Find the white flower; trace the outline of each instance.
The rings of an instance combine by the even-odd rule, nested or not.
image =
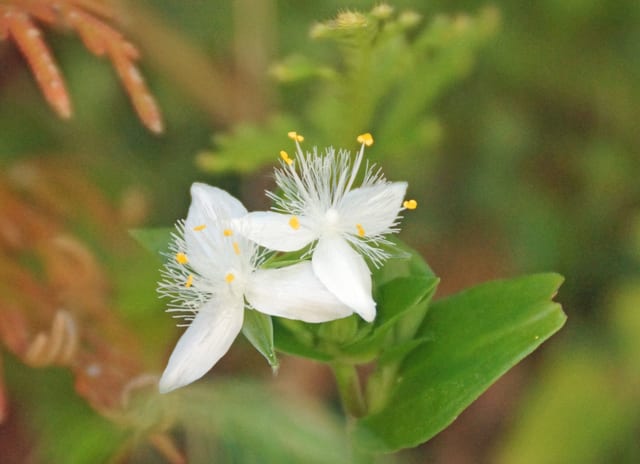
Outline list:
[[[359,187],[352,189],[362,163],[364,147],[374,144],[371,134],[364,134],[358,137],[361,147],[353,162],[348,151],[328,148],[324,154],[302,152],[299,142],[304,138],[292,131],[289,136],[296,141],[297,156],[294,161],[285,152],[281,152],[282,168],[275,171],[275,180],[282,194],[266,193],[274,202],[274,212],[253,212],[239,220],[241,234],[267,248],[282,251],[298,250],[314,242],[311,260],[314,272],[321,282],[344,303],[369,322],[375,318],[376,304],[371,295],[372,285],[370,271],[362,255],[366,256],[378,267],[390,254],[379,245],[390,245],[384,235],[397,231],[400,210],[416,208],[415,200],[403,201],[407,186],[407,182],[387,182],[380,170],[373,165],[366,165],[363,179]]]
[[[169,311],[181,311],[190,324],[176,345],[159,383],[159,390],[164,393],[192,382],[204,375],[227,351],[242,328],[245,300],[250,307],[265,314],[310,322],[322,322],[348,316],[353,312],[336,299],[315,277],[310,264],[304,262],[278,269],[257,269],[265,257],[256,244],[235,233],[231,220],[245,215],[247,211],[239,201],[224,191],[214,187],[196,183],[191,187],[192,203],[186,220],[179,225],[170,248],[173,255],[163,270],[164,279],[159,285],[159,293],[171,299]]]

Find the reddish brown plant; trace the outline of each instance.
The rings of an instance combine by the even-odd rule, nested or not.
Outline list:
[[[159,133],[163,131],[163,122],[158,106],[149,91],[140,72],[134,62],[139,58],[139,51],[111,24],[115,19],[112,9],[99,0],[0,0],[0,40],[12,39],[25,58],[46,99],[60,117],[69,118],[72,113],[71,103],[63,77],[37,23],[42,23],[55,28],[69,29],[76,32],[88,50],[98,56],[106,55],[110,60],[125,88],[140,119],[152,132]]]
[[[74,378],[75,391],[97,412],[119,425],[144,433],[148,441],[172,463],[185,462],[169,435],[164,432],[166,425],[161,414],[140,424],[129,400],[136,391],[154,391],[158,376],[146,371],[136,334],[124,322],[115,309],[109,276],[90,247],[74,232],[73,224],[86,217],[102,232],[93,236],[105,250],[122,249],[126,238],[123,226],[119,231],[114,225],[119,223],[119,212],[79,173],[72,169],[56,167],[54,163],[31,161],[6,169],[0,177],[0,279],[0,347],[10,352],[25,364],[34,368],[53,366],[69,369]],[[0,362],[0,423],[6,415],[10,402],[6,396]]]

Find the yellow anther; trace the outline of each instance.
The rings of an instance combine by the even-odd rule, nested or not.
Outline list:
[[[205,229],[206,228],[206,224],[203,224],[193,227],[193,230],[196,231],[201,231]]]
[[[228,283],[234,282],[232,281],[235,279],[235,275],[232,273],[228,273],[227,275],[226,273],[225,280]]]
[[[361,224],[356,224],[357,231],[359,236],[362,237],[366,236],[365,235],[365,231]]]
[[[285,151],[281,151],[280,154],[280,156],[284,162],[285,161],[288,165],[290,165],[294,162],[293,161]]]
[[[407,209],[412,210],[416,209],[418,205],[416,200],[412,199],[411,200],[407,200],[403,202],[403,207]]]
[[[373,136],[369,133],[365,133],[360,135],[357,137],[357,142],[369,146],[373,145],[374,141]]]
[[[284,162],[285,161],[288,165],[290,165],[294,162],[293,161],[285,151],[280,151],[280,156]]]
[[[302,142],[304,139],[304,137],[296,132],[295,131],[291,131],[287,134],[289,138],[297,142]]]
[[[233,242],[233,248],[236,255],[240,255],[240,248],[238,242]]]
[[[296,216],[292,216],[288,222],[291,228],[292,228],[295,230],[299,229],[300,225],[298,218]]]
[[[230,229],[224,229],[223,231],[223,235],[226,237],[233,235],[233,231]]]
[[[183,265],[187,263],[188,261],[187,255],[186,254],[182,252],[178,252],[175,256],[175,258],[178,263]]]
[[[184,285],[185,285],[186,288],[190,288],[193,284],[193,275],[189,275]]]

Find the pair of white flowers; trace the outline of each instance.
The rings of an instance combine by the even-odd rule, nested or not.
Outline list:
[[[288,136],[296,142],[296,159],[281,151],[282,167],[274,172],[280,194],[266,193],[274,202],[274,211],[249,213],[240,201],[218,188],[195,182],[191,189],[192,201],[186,220],[179,222],[170,247],[172,256],[165,266],[158,291],[171,299],[169,311],[180,311],[190,323],[175,347],[159,383],[159,390],[164,393],[188,384],[203,376],[227,351],[242,328],[245,306],[269,315],[315,323],[343,318],[355,312],[370,323],[376,316],[376,304],[372,297],[371,273],[363,255],[375,265],[380,265],[389,255],[381,245],[390,245],[384,235],[397,231],[399,213],[404,209],[415,209],[415,200],[403,201],[407,187],[406,182],[388,182],[379,169],[367,164],[361,186],[353,188],[362,164],[365,146],[371,146],[374,140],[369,133],[358,137],[361,148],[353,161],[348,151],[327,149],[324,154],[304,153],[299,145],[303,137],[292,131]],[[286,252],[304,249],[307,245],[312,259],[277,269],[260,269],[270,250]]]

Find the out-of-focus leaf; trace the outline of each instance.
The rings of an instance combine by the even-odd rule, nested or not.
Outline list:
[[[625,381],[623,373],[615,370],[607,353],[600,350],[579,348],[565,351],[564,354],[557,353],[553,365],[544,372],[534,385],[533,389],[524,399],[520,416],[494,461],[501,464],[531,464],[536,463],[555,464],[574,463],[595,464],[604,462],[629,463],[638,462],[638,447],[636,442],[634,457],[624,455],[634,447],[629,444],[637,441],[638,407],[631,402],[636,393],[631,385]]]
[[[270,73],[277,79],[282,82],[291,82],[304,80],[314,78],[330,78],[335,77],[335,71],[329,67],[317,65],[306,57],[301,55],[293,55],[288,57],[280,63],[275,65],[271,68]]]
[[[207,152],[201,152],[196,159],[198,166],[205,171],[217,173],[234,171],[233,172],[249,173],[268,163],[275,164],[278,159],[278,154],[283,147],[288,145],[286,135],[289,131],[299,129],[299,124],[292,116],[274,116],[264,127],[246,123],[236,126],[232,134],[221,134],[214,136],[214,150]]]
[[[195,386],[177,392],[170,398],[164,400],[178,400],[173,406],[186,430],[186,440],[191,443],[190,457],[197,453],[200,447],[207,445],[209,454],[201,453],[207,462],[249,462],[274,463],[295,462],[317,464],[352,463],[343,423],[312,401],[271,392],[256,384],[236,382],[218,382],[212,387],[206,389]],[[215,447],[211,445],[212,436],[216,437]]]
[[[640,281],[635,279],[618,286],[614,295],[614,299],[611,324],[617,345],[617,349],[627,368],[630,377],[630,381],[634,383],[640,383],[640,342],[638,338],[640,331],[640,311],[637,310],[640,306]]]
[[[171,239],[172,232],[176,229],[170,228],[147,228],[145,229],[135,229],[129,231],[130,235],[141,244],[144,248],[150,252],[160,260],[164,261],[161,254],[164,253],[168,250],[168,245]]]
[[[556,274],[541,274],[510,280],[490,282],[432,304],[416,336],[429,339],[407,356],[398,374],[398,378],[384,408],[360,420],[356,426],[355,437],[361,447],[376,452],[388,452],[417,445],[429,439],[448,425],[473,401],[498,378],[542,343],[562,326],[566,318],[559,305],[550,301],[562,281],[562,277]]]

